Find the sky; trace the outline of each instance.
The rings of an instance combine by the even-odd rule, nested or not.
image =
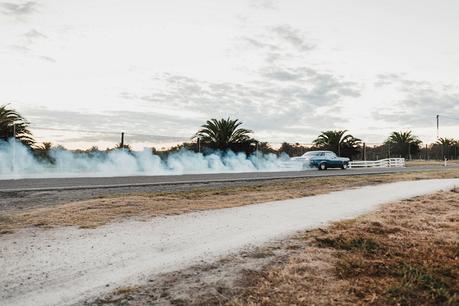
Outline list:
[[[391,131],[411,130],[426,143],[435,141],[437,134],[435,116],[440,113],[440,137],[459,137],[459,0],[407,0],[403,1],[337,0],[234,0],[230,1],[204,0],[129,0],[50,0],[28,1],[0,0],[0,105],[7,104],[21,112],[31,123],[31,128],[38,141],[49,141],[71,148],[85,148],[95,145],[104,148],[119,142],[121,132],[126,132],[126,141],[136,148],[169,146],[189,139],[208,118],[239,118],[246,128],[253,129],[255,138],[278,145],[281,141],[311,143],[322,130],[347,129],[352,134],[370,144],[383,142]]]

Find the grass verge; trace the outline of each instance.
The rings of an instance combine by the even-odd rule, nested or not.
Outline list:
[[[459,178],[459,169],[448,170],[359,176],[330,177],[262,182],[248,186],[244,186],[206,189],[200,188],[188,191],[176,192],[146,193],[74,202],[43,208],[38,208],[21,211],[11,211],[4,213],[0,213],[0,234],[12,233],[16,230],[30,227],[49,228],[61,226],[77,226],[83,228],[93,228],[107,223],[125,218],[145,219],[157,216],[179,214],[197,211],[234,207],[264,202],[311,196],[354,187],[399,181],[439,178]]]

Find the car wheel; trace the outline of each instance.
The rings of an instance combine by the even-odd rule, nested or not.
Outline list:
[[[341,166],[341,169],[346,170],[348,167],[348,165],[344,164]]]
[[[319,170],[327,170],[327,165],[325,163],[321,163],[319,166]]]

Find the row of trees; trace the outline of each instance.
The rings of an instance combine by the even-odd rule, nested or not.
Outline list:
[[[372,155],[373,159],[382,158],[389,156],[398,156],[408,158],[422,154],[422,142],[411,131],[403,132],[392,132],[382,146],[376,146],[363,150],[362,140],[353,136],[346,130],[332,130],[322,132],[313,142],[312,146],[307,147],[299,144],[291,144],[284,142],[278,150],[273,149],[267,142],[259,142],[250,135],[254,132],[241,126],[242,122],[237,119],[212,119],[207,121],[192,138],[191,142],[182,144],[165,151],[152,150],[154,154],[165,155],[184,148],[195,151],[206,152],[217,150],[231,150],[251,154],[258,150],[264,153],[286,153],[290,156],[297,156],[311,150],[329,150],[334,152],[338,155],[348,157],[352,159]],[[5,106],[0,106],[0,139],[7,140],[14,137],[26,145],[34,149],[38,157],[45,158],[51,147],[50,142],[37,145],[28,127],[30,123],[16,111]],[[431,146],[440,158],[457,156],[458,141],[448,138],[440,138],[437,143]],[[89,153],[99,151],[96,146],[89,150],[79,151]],[[131,150],[129,146],[123,144],[123,149]],[[428,157],[427,152],[424,156]],[[118,146],[114,148],[122,148]]]

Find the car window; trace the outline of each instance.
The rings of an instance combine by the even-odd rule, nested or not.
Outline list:
[[[317,152],[311,151],[309,152],[308,152],[304,154],[303,155],[303,156],[308,157],[315,156],[319,156],[320,154],[320,152]]]

